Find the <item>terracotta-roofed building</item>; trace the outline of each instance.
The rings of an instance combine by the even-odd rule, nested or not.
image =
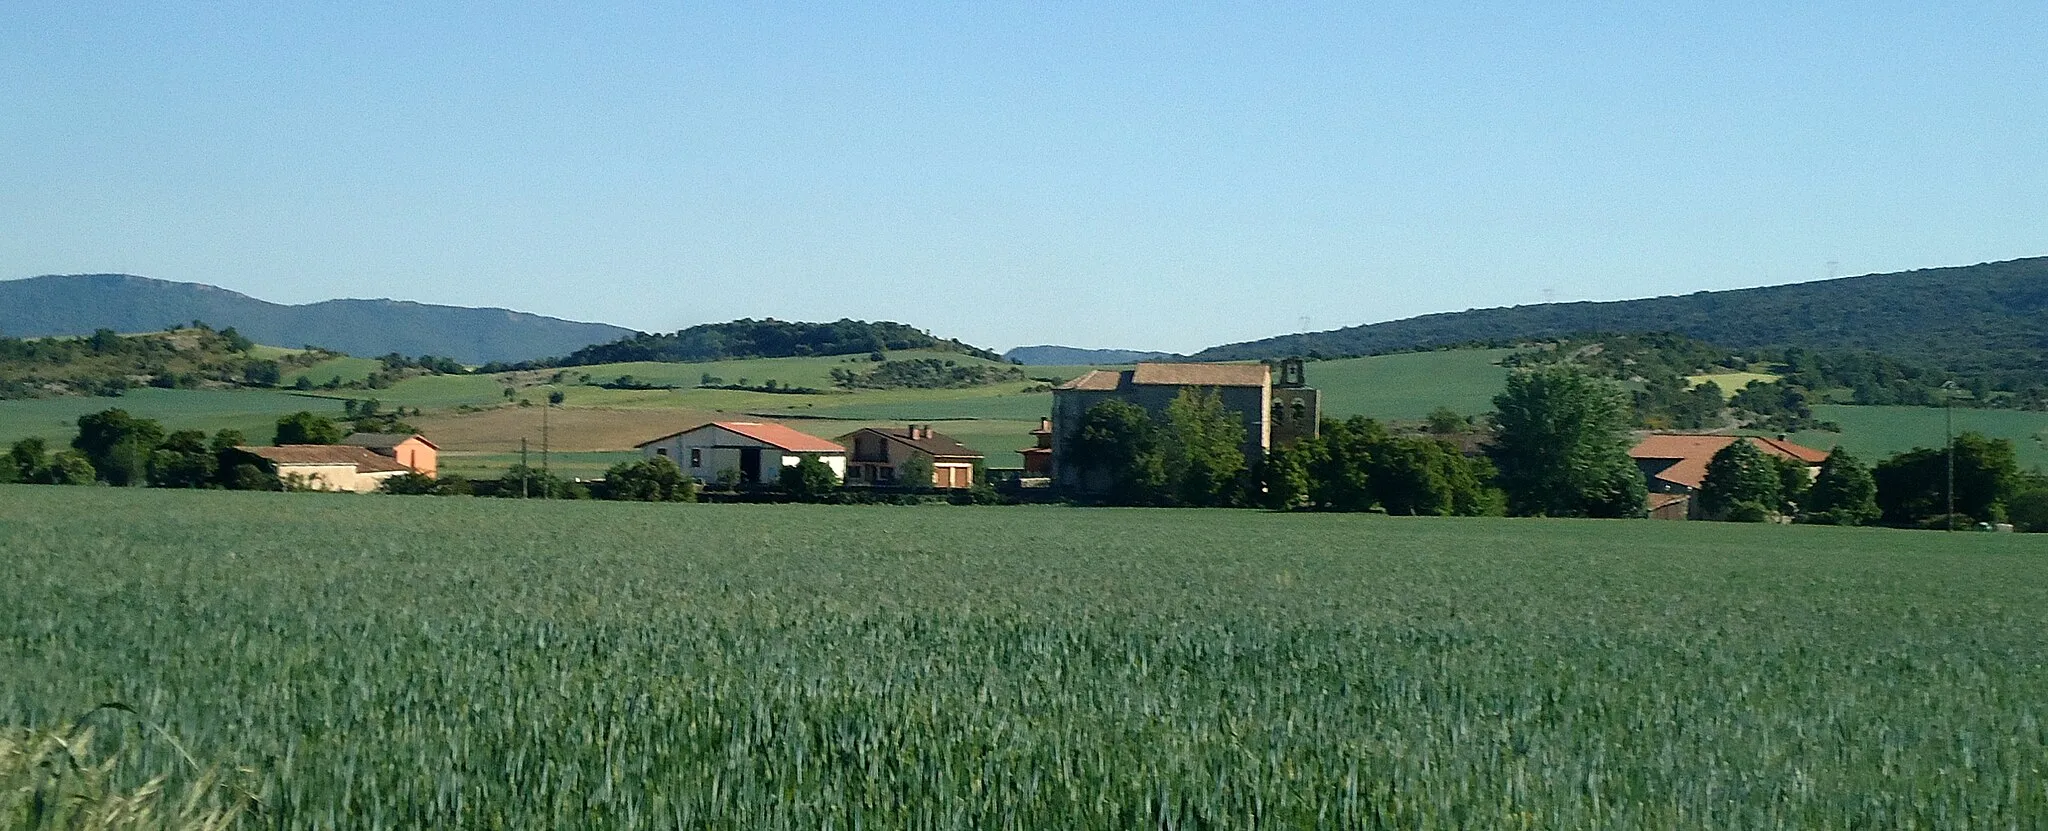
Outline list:
[[[685,473],[707,483],[730,479],[740,485],[757,485],[775,482],[783,467],[796,465],[804,455],[815,455],[843,479],[846,473],[847,450],[837,443],[776,423],[725,421],[708,423],[636,445],[648,457],[670,457]]]
[[[1708,466],[1714,455],[1737,440],[1748,440],[1767,456],[1796,460],[1807,467],[1809,476],[1817,476],[1819,467],[1828,457],[1828,453],[1792,443],[1781,438],[1746,436],[1653,433],[1643,437],[1629,452],[1645,477],[1647,488],[1653,496],[1660,494],[1695,494],[1705,480]],[[1666,499],[1665,512],[1671,510]]]
[[[313,490],[342,491],[365,493],[377,491],[384,480],[416,471],[396,460],[362,447],[349,445],[286,445],[282,446],[237,446],[235,450],[257,459],[259,464],[287,482],[295,482]]]
[[[392,459],[426,476],[436,476],[438,447],[424,436],[417,434],[398,434],[352,433],[343,439],[339,444],[361,447]]]
[[[921,458],[931,463],[933,480],[922,485],[944,489],[964,489],[974,486],[974,468],[984,460],[984,454],[972,449],[955,439],[933,431],[930,425],[913,424],[897,429],[865,428],[838,437],[836,441],[850,452],[845,480],[848,485],[920,485],[900,480],[898,469],[912,458]]]

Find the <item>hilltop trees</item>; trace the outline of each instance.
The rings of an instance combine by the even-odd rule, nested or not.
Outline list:
[[[277,422],[274,445],[312,444],[325,445],[338,444],[344,437],[342,430],[334,421],[307,411],[302,411],[280,418]]]
[[[1498,470],[1499,484],[1506,493],[1508,511],[1516,515],[1626,517],[1641,516],[1646,496],[1642,476],[1628,454],[1629,403],[1616,386],[1560,365],[1511,374],[1505,390],[1495,397],[1494,436],[1488,451]]]

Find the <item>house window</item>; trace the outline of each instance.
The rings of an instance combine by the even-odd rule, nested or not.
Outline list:
[[[876,480],[885,482],[894,480],[895,476],[895,471],[893,467],[880,467],[877,472]]]
[[[702,465],[702,452],[701,448],[691,448],[690,453],[689,466],[692,468],[700,468]]]
[[[659,457],[667,457],[670,455],[668,448],[657,448],[655,452]]]

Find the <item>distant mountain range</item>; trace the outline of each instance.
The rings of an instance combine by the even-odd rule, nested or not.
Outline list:
[[[1960,372],[2048,379],[2048,256],[1974,265],[1869,275],[1786,285],[1621,301],[1541,304],[1437,314],[1316,333],[1290,335],[1209,348],[1191,357],[1203,361],[1259,359],[1296,355],[1353,356],[1472,343],[1502,342],[1583,333],[1676,332],[1729,348],[1796,346],[1811,349],[1866,349],[1903,360]]]
[[[1089,349],[1052,345],[1019,346],[1002,354],[1004,359],[1027,365],[1075,366],[1134,363],[1140,361],[1165,360],[1178,360],[1184,357],[1174,353],[1110,349]]]
[[[616,340],[634,334],[633,330],[604,324],[577,322],[502,309],[443,306],[404,301],[344,299],[301,305],[279,305],[213,286],[117,274],[55,275],[0,281],[0,334],[17,337],[89,334],[100,327],[125,332],[146,332],[198,320],[218,329],[231,327],[256,342],[282,346],[312,345],[363,356],[390,354],[445,356],[471,365],[493,361],[512,362],[566,354],[591,344]]]

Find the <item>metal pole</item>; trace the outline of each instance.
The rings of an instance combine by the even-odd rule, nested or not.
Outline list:
[[[543,479],[544,483],[551,482],[549,458],[549,413],[553,405],[550,401],[544,401],[542,439]],[[544,489],[543,499],[550,498],[552,487],[550,485]]]
[[[528,465],[527,446],[527,439],[521,438],[521,461],[520,465],[521,477],[522,499],[528,498],[528,483],[530,471]]]
[[[1953,380],[1943,383],[1945,398],[1945,439],[1946,471],[1946,511],[1945,518],[1946,530],[1950,532],[1954,530],[1955,505],[1954,500],[1954,476],[1953,395],[1956,386]]]

